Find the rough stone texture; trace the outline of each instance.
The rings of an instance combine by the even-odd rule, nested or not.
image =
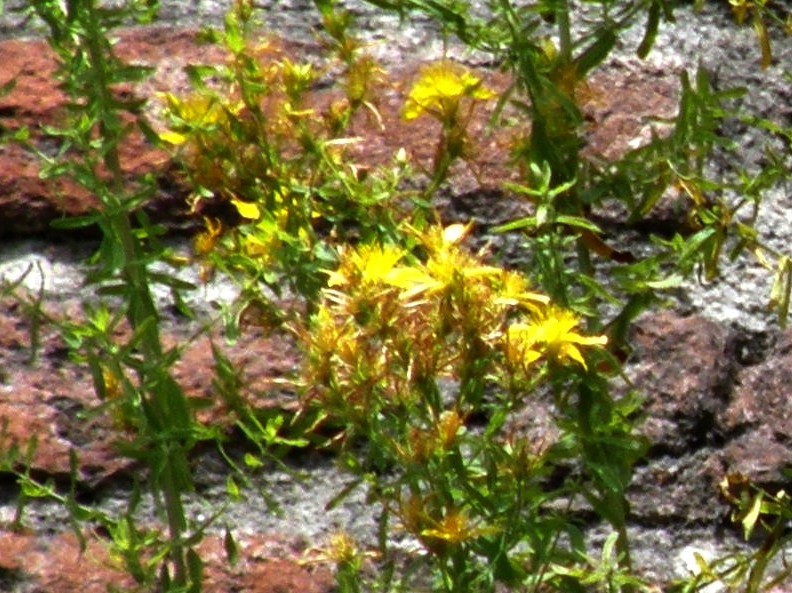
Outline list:
[[[792,466],[792,450],[789,445],[792,432],[792,402],[789,396],[789,387],[792,382],[792,345],[788,332],[780,338],[765,360],[742,370],[737,376],[733,395],[727,408],[721,410],[717,417],[719,431],[732,437],[723,451],[724,462],[729,471],[743,474],[753,480],[766,483],[774,483],[782,481],[778,470]]]
[[[642,526],[664,526],[717,525],[727,517],[728,508],[719,501],[717,484],[723,478],[723,468],[714,454],[714,449],[707,447],[690,451],[684,455],[665,455],[653,456],[636,468],[633,480],[628,491],[632,521]]]
[[[646,420],[642,429],[654,449],[678,455],[712,441],[715,415],[726,407],[733,371],[733,361],[728,357],[729,337],[726,330],[713,322],[694,316],[684,318],[670,311],[645,317],[636,324],[630,342],[634,348],[628,375],[646,397]]]
[[[777,339],[742,335],[698,316],[683,317],[670,311],[646,316],[635,325],[631,342],[635,349],[627,370],[630,379],[646,398],[645,419],[641,430],[651,443],[650,457],[637,471],[631,491],[633,513],[643,521],[676,519],[689,522],[706,521],[725,516],[725,509],[714,502],[718,494],[718,482],[728,473],[741,474],[757,484],[773,487],[784,483],[781,472],[792,464],[792,450],[789,445],[792,411],[787,389],[792,379],[792,359],[789,333]]]
[[[105,593],[109,586],[131,591],[137,590],[135,582],[125,572],[119,558],[115,558],[109,553],[108,541],[93,534],[83,534],[85,545],[83,550],[74,533],[66,533],[53,536],[40,536],[0,530],[0,587],[5,591],[18,586],[20,590],[43,591],[50,593]],[[198,550],[204,563],[207,575],[203,590],[207,593],[223,593],[233,590],[251,593],[328,593],[334,590],[334,581],[328,568],[320,563],[309,564],[301,561],[306,550],[288,542],[258,537],[246,537],[239,540],[240,557],[235,565],[229,567],[221,538],[208,536],[202,542]]]

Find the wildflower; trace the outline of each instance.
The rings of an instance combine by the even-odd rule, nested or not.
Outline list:
[[[260,209],[254,202],[246,202],[235,198],[230,201],[241,217],[245,219],[252,220],[258,219],[261,215]]]
[[[349,567],[359,570],[365,558],[378,558],[378,553],[371,551],[362,551],[350,535],[344,532],[339,532],[331,535],[326,546],[322,548],[310,548],[305,554],[301,564],[332,563],[338,568]]]
[[[494,92],[483,85],[481,79],[471,73],[461,66],[449,61],[443,61],[426,66],[422,69],[420,77],[409,93],[403,112],[404,119],[409,121],[428,114],[445,123],[452,123],[456,118],[459,106],[463,98],[468,98],[479,101],[489,100],[497,96]]]
[[[396,265],[405,255],[404,251],[390,245],[364,245],[359,248],[345,253],[337,270],[328,272],[329,279],[327,283],[329,287],[338,287],[355,288],[360,284],[374,285],[384,283]]]
[[[353,564],[358,562],[360,553],[353,539],[346,532],[341,532],[331,535],[328,556],[338,564]]]
[[[170,144],[178,146],[186,143],[189,139],[188,135],[192,128],[209,128],[214,126],[225,127],[229,126],[229,114],[237,114],[243,109],[243,104],[239,102],[225,104],[215,97],[205,94],[194,94],[182,99],[171,93],[159,93],[160,98],[166,103],[168,112],[175,120],[177,129],[172,129],[161,132],[159,136],[162,140]]]
[[[285,58],[281,63],[281,70],[284,89],[288,97],[293,101],[297,101],[310,87],[316,79],[316,75],[311,64],[296,64]]]
[[[437,539],[452,545],[458,545],[479,537],[487,535],[491,535],[497,532],[496,528],[492,527],[482,527],[473,525],[464,511],[451,510],[432,528],[424,529],[421,534],[424,537]]]
[[[500,285],[497,291],[497,295],[494,299],[495,304],[507,307],[522,306],[534,310],[540,305],[547,305],[550,299],[545,295],[530,291],[527,279],[522,275],[518,273],[504,270],[501,274],[500,279]]]
[[[502,272],[501,268],[483,265],[476,259],[462,251],[459,246],[469,233],[473,225],[454,224],[447,227],[433,227],[419,234],[419,239],[429,253],[427,264],[420,266],[400,266],[393,269],[386,279],[389,284],[402,290],[401,299],[410,300],[418,296],[425,296],[442,292],[459,280],[472,280],[496,276]]]
[[[542,358],[562,363],[567,359],[571,359],[587,369],[586,363],[581,351],[580,346],[604,346],[607,342],[607,336],[585,336],[575,331],[580,321],[573,313],[556,307],[549,307],[530,323],[514,323],[507,329],[507,355],[511,362],[528,366]]]

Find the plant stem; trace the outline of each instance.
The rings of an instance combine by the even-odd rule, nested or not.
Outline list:
[[[124,176],[118,147],[128,132],[120,116],[123,107],[113,95],[115,57],[106,35],[101,13],[94,0],[75,0],[68,3],[68,14],[62,14],[45,5],[37,7],[42,12],[53,30],[51,42],[65,61],[74,51],[88,58],[88,67],[78,69],[72,63],[66,73],[73,94],[82,96],[98,130],[98,141],[80,138],[86,161],[97,154],[109,178],[96,173],[92,183],[104,208],[99,222],[104,232],[104,241],[111,245],[111,252],[121,252],[119,271],[124,287],[125,315],[133,332],[138,338],[138,347],[143,363],[136,369],[139,376],[143,415],[141,426],[150,433],[142,435],[146,444],[155,443],[149,462],[153,487],[162,492],[169,531],[170,557],[174,572],[173,585],[184,591],[188,581],[183,540],[187,527],[181,496],[182,489],[190,482],[185,477],[186,442],[190,428],[189,408],[184,394],[162,364],[164,353],[158,325],[159,317],[151,291],[146,254],[130,222],[130,211],[124,195]],[[200,583],[190,583],[189,591],[200,591]]]

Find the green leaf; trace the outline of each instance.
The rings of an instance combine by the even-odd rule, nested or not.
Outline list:
[[[97,224],[101,218],[100,213],[91,215],[71,217],[54,220],[50,223],[53,228],[65,230],[83,228]]]
[[[760,45],[761,53],[761,69],[767,69],[772,63],[773,59],[772,50],[766,26],[758,10],[755,10],[754,15],[754,20],[753,25]]]
[[[644,59],[650,51],[655,41],[659,26],[661,10],[661,4],[659,0],[655,0],[649,8],[646,27],[643,38],[636,52],[639,58]]]
[[[225,18],[225,31],[224,42],[226,47],[232,54],[241,54],[245,48],[245,39],[239,23],[234,12],[228,12]]]
[[[245,453],[243,460],[246,466],[251,469],[257,469],[263,467],[263,462],[257,457],[249,453]]]
[[[7,82],[0,86],[0,98],[6,95],[16,87],[17,82],[17,78],[12,78]],[[0,13],[2,13],[2,5],[0,2]]]
[[[536,228],[538,225],[537,221],[535,217],[525,217],[492,228],[494,233],[503,233],[530,228]]]
[[[352,481],[341,489],[325,506],[325,511],[331,511],[339,505],[354,491],[364,482],[364,478],[359,478]],[[351,458],[346,459],[350,460]]]
[[[786,325],[792,296],[792,261],[786,256],[782,256],[778,261],[772,287],[768,308],[778,312],[779,323],[783,329]]]
[[[150,271],[148,275],[151,282],[165,286],[176,290],[185,291],[195,290],[197,287],[193,282],[186,281],[172,275],[159,272]]]
[[[206,88],[205,80],[209,79],[217,74],[217,70],[215,67],[202,65],[196,65],[192,64],[187,66],[183,69],[192,87],[198,90],[201,90]]]
[[[203,581],[203,572],[204,563],[200,557],[194,549],[190,548],[186,553],[187,567],[189,575],[189,580],[192,585],[189,591],[200,591],[201,585]]]
[[[615,45],[617,38],[612,29],[608,28],[601,32],[593,44],[574,60],[575,70],[576,75],[581,79],[592,69],[601,63],[611,51]]]
[[[237,502],[241,500],[242,498],[241,492],[239,487],[236,483],[232,476],[228,475],[226,482],[226,489],[227,493],[232,500],[232,501]]]
[[[240,548],[229,528],[226,527],[224,538],[224,548],[228,562],[232,567],[238,562],[240,555]]]
[[[707,242],[717,233],[716,229],[709,227],[703,229],[692,236],[685,241],[679,255],[680,260],[686,260],[693,257],[705,247]]]
[[[588,230],[596,234],[601,234],[601,229],[596,224],[584,218],[580,217],[565,215],[558,215],[555,220],[558,224],[562,224],[566,226],[580,228]]]
[[[645,282],[644,285],[655,290],[665,290],[678,287],[684,281],[684,277],[680,274],[672,274],[667,277],[659,280]]]

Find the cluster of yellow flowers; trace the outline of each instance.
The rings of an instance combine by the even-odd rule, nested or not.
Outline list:
[[[407,120],[413,120],[425,115],[429,115],[441,121],[450,123],[457,118],[463,100],[476,101],[486,101],[497,97],[496,93],[484,85],[481,79],[461,66],[447,60],[429,64],[422,69],[419,77],[409,94],[403,110],[403,117]]]
[[[496,93],[485,85],[480,78],[462,66],[447,60],[429,64],[422,68],[419,76],[409,93],[402,112],[403,119],[409,121],[428,116],[438,121],[442,128],[435,154],[433,167],[435,180],[435,184],[443,180],[451,163],[459,157],[470,163],[473,153],[472,144],[468,135],[468,126],[475,106],[479,103],[491,100],[497,97]]]
[[[607,344],[606,336],[585,336],[579,332],[577,316],[552,304],[546,296],[530,290],[526,279],[518,273],[483,264],[480,258],[464,250],[461,244],[472,228],[468,225],[457,224],[446,227],[433,226],[424,231],[412,230],[426,259],[422,262],[403,249],[392,246],[366,245],[344,251],[338,269],[329,272],[329,279],[310,331],[304,336],[308,343],[310,379],[326,403],[358,408],[359,414],[365,414],[372,398],[380,397],[392,403],[410,401],[413,382],[445,375],[460,375],[473,356],[503,360],[510,372],[535,375],[540,364],[587,366],[584,349]]]

